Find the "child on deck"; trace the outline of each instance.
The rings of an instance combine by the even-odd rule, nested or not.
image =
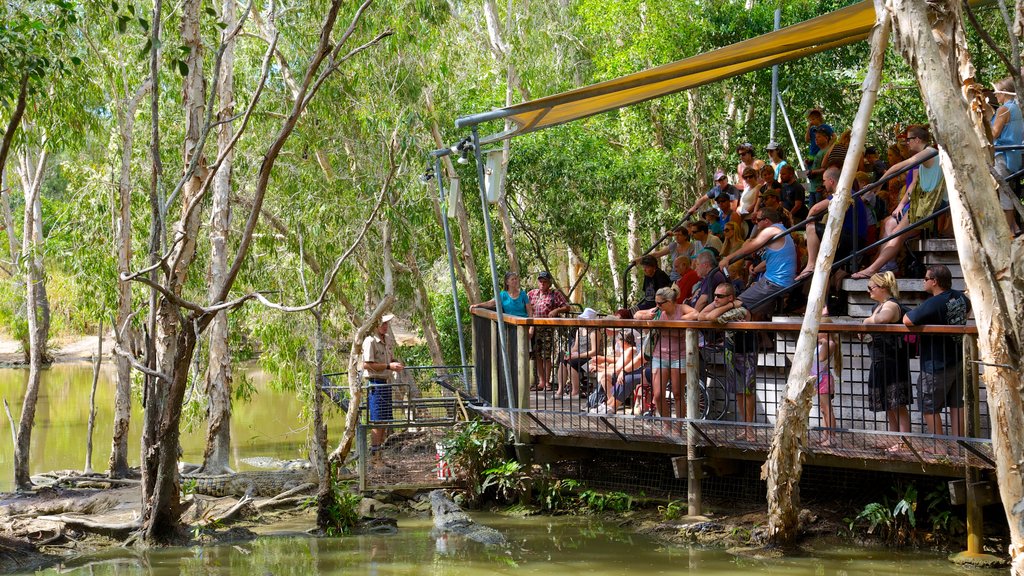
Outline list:
[[[831,401],[835,391],[836,378],[835,373],[841,370],[841,362],[840,349],[832,334],[819,332],[817,341],[816,352],[810,375],[814,377],[819,401],[819,409],[823,430],[821,434],[821,446],[826,447],[830,446],[834,440],[836,422]]]

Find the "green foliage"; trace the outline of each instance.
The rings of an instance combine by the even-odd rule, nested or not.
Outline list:
[[[866,505],[860,513],[853,519],[847,519],[849,528],[852,532],[858,523],[867,523],[866,533],[875,534],[877,529],[878,536],[890,544],[896,546],[908,545],[916,539],[918,495],[916,487],[912,484],[905,486],[898,484],[892,488],[893,495],[898,499],[893,505],[886,496],[881,503],[873,502]]]
[[[495,487],[498,499],[507,502],[519,500],[526,494],[530,477],[520,462],[512,460],[507,460],[494,467],[484,470],[485,477],[480,490],[485,492],[488,488]]]
[[[331,503],[326,509],[329,523],[325,531],[328,536],[338,536],[348,534],[359,524],[359,507],[363,496],[350,490],[343,484],[339,482],[332,482],[333,497]],[[311,505],[315,503],[315,498],[311,498]]]
[[[539,477],[535,479],[534,485],[540,506],[546,511],[553,513],[568,509],[575,500],[575,493],[581,485],[577,480],[556,478],[552,476],[550,466],[546,465]]]
[[[454,467],[457,475],[466,485],[471,500],[478,500],[484,489],[481,480],[485,472],[502,464],[504,460],[507,431],[498,425],[485,423],[479,420],[470,420],[451,429],[442,441],[445,457]]]
[[[944,482],[937,482],[932,489],[925,494],[924,499],[927,516],[932,532],[954,536],[964,533],[966,526],[957,513],[951,509],[948,485]]]
[[[662,515],[664,519],[668,521],[676,519],[686,515],[688,510],[688,503],[684,500],[674,500],[663,506],[658,506],[658,510]]]
[[[624,512],[630,510],[633,504],[633,497],[623,492],[616,491],[608,492],[601,492],[588,489],[580,493],[578,499],[583,506],[591,511],[598,512],[610,511],[615,512]]]

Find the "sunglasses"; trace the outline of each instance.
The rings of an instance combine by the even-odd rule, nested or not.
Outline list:
[[[731,294],[725,294],[715,293],[714,296],[716,298],[725,298],[730,297],[733,295]]]
[[[669,302],[666,300],[662,300],[660,301],[655,301],[656,306],[661,306]]]

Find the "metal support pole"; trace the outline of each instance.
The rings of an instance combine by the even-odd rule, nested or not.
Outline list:
[[[502,366],[502,370],[505,380],[506,392],[511,408],[518,408],[518,405],[511,406],[512,402],[518,404],[516,397],[513,393],[510,361],[506,339],[506,330],[498,283],[498,276],[495,255],[492,229],[486,195],[484,166],[480,147],[478,126],[474,125],[472,129],[472,135],[478,180],[487,245],[498,330],[498,337]]]
[[[772,83],[770,113],[770,140],[775,141],[776,123],[776,105],[778,98],[778,64],[772,66]],[[774,15],[774,30],[779,30],[781,19],[781,8],[776,8]]]
[[[692,422],[699,417],[698,382],[699,356],[697,329],[686,329],[686,410],[688,419],[687,430],[687,489],[688,515],[697,516],[702,513],[701,464],[697,456],[696,440],[697,436],[696,425]]]
[[[463,383],[468,393],[469,381],[469,376],[466,350],[456,277],[454,267],[454,252],[452,236],[447,211],[445,207],[446,196],[441,169],[441,157],[436,157],[434,171],[437,181],[443,227],[445,235],[447,255],[453,303],[457,327],[460,356],[463,374]]]
[[[798,143],[787,113],[786,108],[780,96],[777,99],[779,110],[782,114],[783,118],[785,124],[798,161],[798,165],[806,172],[807,168],[800,151],[800,147]]]

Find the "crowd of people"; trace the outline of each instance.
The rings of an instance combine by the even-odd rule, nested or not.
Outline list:
[[[669,242],[634,260],[644,274],[638,301],[608,317],[642,320],[697,320],[725,322],[763,319],[779,308],[782,295],[811,274],[825,230],[824,217],[839,181],[851,139],[850,130],[838,134],[818,108],[807,113],[806,166],[791,164],[782,146],[772,141],[765,149],[767,161],[759,159],[753,145],[738,146],[736,171],[716,170],[713,186],[686,211],[686,223],[666,232]],[[970,302],[952,287],[950,272],[944,265],[929,268],[923,277],[930,299],[910,311],[899,302],[900,253],[907,238],[922,231],[910,225],[932,215],[948,202],[939,159],[926,126],[914,125],[898,130],[883,159],[875,146],[866,147],[852,183],[855,198],[845,213],[836,252],[836,262],[883,237],[900,234],[864,256],[862,268],[854,261],[832,275],[831,288],[844,276],[867,280],[868,295],[876,304],[864,324],[965,324]],[[586,379],[596,383],[590,398],[591,412],[614,413],[632,405],[634,413],[684,418],[685,344],[682,330],[663,329],[579,328],[569,344],[559,348],[551,328],[537,326],[531,333],[531,350],[537,365],[536,391],[552,391],[561,398],[587,398]],[[949,408],[952,435],[961,434],[959,412],[962,406],[961,355],[955,335],[922,336],[918,407],[930,433],[943,434],[942,411]],[[867,404],[872,411],[884,412],[890,431],[909,432],[911,399],[908,340],[897,334],[879,334],[865,343],[870,354]],[[753,423],[756,409],[755,380],[760,343],[754,331],[722,330],[726,389],[735,400],[737,420]],[[499,298],[506,315],[554,317],[570,309],[567,298],[551,286],[551,273],[544,271],[537,275],[538,288],[524,293],[517,274],[508,273]],[[813,367],[823,428],[834,429],[836,420],[832,405],[842,361],[837,339],[823,332],[818,342]],[[997,104],[989,115],[997,144],[1020,143],[1024,134],[1024,123],[1008,79],[995,84]],[[1006,176],[1022,170],[1019,150],[998,153],[997,169]],[[949,217],[934,218],[928,230],[931,235],[950,236]],[[1001,198],[1012,231],[1019,234],[1010,198]],[[588,307],[579,318],[594,319],[600,316]],[[857,196],[859,190],[879,180],[888,180]],[[495,308],[495,299],[474,307]],[[821,441],[831,443],[832,435],[825,433]]]

